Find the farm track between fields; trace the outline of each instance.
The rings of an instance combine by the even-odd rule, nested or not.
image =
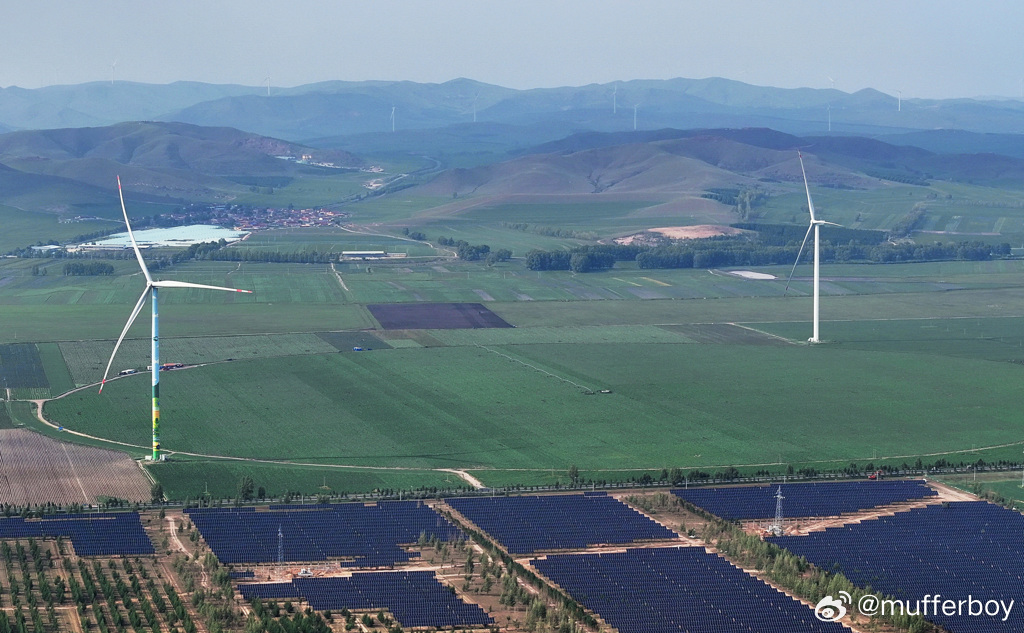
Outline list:
[[[407,471],[418,472],[429,471],[455,474],[476,489],[486,488],[485,484],[464,470],[445,468],[428,468],[376,466],[362,466],[346,464],[333,464],[272,460],[208,454],[169,450],[164,450],[165,454],[171,455],[175,454],[208,459],[280,465],[340,469],[383,471]],[[63,428],[47,420],[42,413],[44,403],[50,400],[55,400],[80,390],[97,387],[98,382],[75,389],[55,398],[31,400],[35,407],[36,418],[42,423],[55,430],[95,441],[144,450],[148,450],[151,447],[113,440]],[[82,490],[83,496],[87,496],[83,486]],[[77,483],[82,486],[80,478]]]

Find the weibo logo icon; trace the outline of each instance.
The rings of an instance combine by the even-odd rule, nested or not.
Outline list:
[[[844,591],[839,593],[842,599],[837,599],[830,595],[825,596],[817,604],[814,611],[815,615],[819,620],[829,622],[836,622],[843,618],[847,612],[846,603],[850,603],[851,599],[848,593]]]

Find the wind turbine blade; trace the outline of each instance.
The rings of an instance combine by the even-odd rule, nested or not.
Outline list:
[[[802,159],[802,155],[798,150],[798,156],[800,161],[801,169],[803,176],[810,215],[812,223],[816,221],[816,217],[807,179],[807,178]]]
[[[825,221],[819,220],[814,222],[816,223],[814,224],[823,225],[829,225],[838,227],[842,227],[842,225],[836,223]]]
[[[153,281],[151,286],[158,288],[192,288],[218,290],[234,292],[251,293],[253,291],[248,290],[199,284],[169,280]]]
[[[790,286],[793,275],[802,255],[804,249],[812,231],[814,224],[812,223],[808,228],[800,248],[795,262],[788,279],[784,295],[788,294],[788,290]]]
[[[147,285],[130,316],[116,343],[103,376],[99,390],[102,394],[102,390],[119,347],[130,328],[141,311],[150,292],[151,288]]]
[[[152,279],[146,266],[133,234],[127,214],[124,202],[120,179],[117,175],[117,180],[120,200],[128,232],[135,254],[146,279],[148,284],[152,285]]]

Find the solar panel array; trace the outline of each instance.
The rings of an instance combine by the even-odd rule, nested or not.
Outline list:
[[[462,601],[447,587],[439,582],[432,571],[412,571],[408,572],[377,572],[355,573],[351,577],[311,578],[298,578],[288,583],[242,584],[239,589],[245,599],[305,598],[313,610],[371,610],[388,609],[403,627],[423,627],[486,626],[494,622],[479,606]]]
[[[933,496],[938,494],[921,480],[891,480],[873,481],[857,481],[798,483],[781,484],[784,517],[809,517],[834,516],[889,504]],[[680,489],[672,490],[675,495],[714,515],[727,520],[767,519],[776,516],[776,495],[780,484],[763,486],[740,486],[736,487]]]
[[[138,513],[133,512],[91,515],[85,514],[68,515],[38,520],[28,520],[18,517],[0,519],[0,539],[69,537],[78,556],[145,555],[154,553],[153,545],[143,528]]]
[[[803,536],[791,536],[768,539],[824,569],[838,569],[859,586],[870,585],[875,591],[902,599],[921,599],[926,595],[955,600],[1020,600],[1024,568],[1024,515],[984,502],[956,502],[929,506]],[[1013,612],[1005,623],[1002,613],[995,617],[960,615],[947,616],[941,613],[927,618],[956,633],[1007,631],[1024,631],[1024,611]]]
[[[675,533],[612,497],[571,494],[559,495],[450,498],[447,503],[494,538],[512,554],[529,554],[539,551],[578,548],[602,544],[627,544],[639,541],[679,538]]]
[[[333,558],[354,558],[343,562],[342,566],[381,567],[409,560],[411,555],[398,545],[416,542],[422,533],[445,541],[452,540],[461,533],[449,521],[419,501],[395,501],[373,505],[347,504],[304,506],[300,509],[257,511],[253,508],[201,509],[186,510],[198,530],[222,563],[231,564],[277,562],[280,543],[283,562],[318,561]]]
[[[589,609],[593,610],[621,633],[720,633],[734,631],[753,633],[789,633],[794,632],[850,633],[838,624],[818,620],[811,608],[736,568],[720,557],[695,547],[631,549],[619,554],[548,555],[546,559],[533,561],[533,565]]]

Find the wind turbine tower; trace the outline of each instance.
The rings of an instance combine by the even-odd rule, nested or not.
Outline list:
[[[473,122],[476,123],[477,121],[477,100],[479,99],[480,95],[481,94],[477,93],[474,98],[473,101]]]
[[[637,131],[637,109],[640,104],[638,103],[633,106],[634,113],[633,122],[633,131]]]
[[[394,105],[391,110],[390,120],[391,124],[391,131],[395,133],[395,111],[396,109]]]
[[[159,335],[158,290],[162,288],[190,288],[220,290],[224,291],[251,293],[251,291],[238,289],[167,280],[154,280],[149,273],[131,229],[124,203],[119,176],[117,180],[122,209],[132,246],[146,282],[146,287],[134,308],[116,343],[103,376],[99,390],[101,394],[116,354],[128,331],[143,309],[147,296],[151,296],[151,359],[152,387],[152,461],[159,461],[162,457],[159,436],[159,375],[160,371],[159,352]]]
[[[618,113],[617,112],[617,83],[614,87],[613,92],[613,115]]]
[[[902,92],[901,90],[898,90],[898,112],[901,112]]]
[[[819,343],[819,318],[820,264],[820,225],[841,226],[834,223],[821,220],[816,217],[802,158],[802,154],[798,151],[798,156],[804,181],[810,217],[810,223],[799,251],[786,287],[786,294],[792,280],[793,274],[812,231],[814,232],[814,262],[813,285],[813,324],[812,337],[807,340],[811,343]]]
[[[115,71],[118,60],[115,60],[111,65],[111,85],[114,85],[115,77]]]
[[[268,76],[263,80],[266,82],[267,88],[267,97],[271,96],[271,78],[272,77]]]

